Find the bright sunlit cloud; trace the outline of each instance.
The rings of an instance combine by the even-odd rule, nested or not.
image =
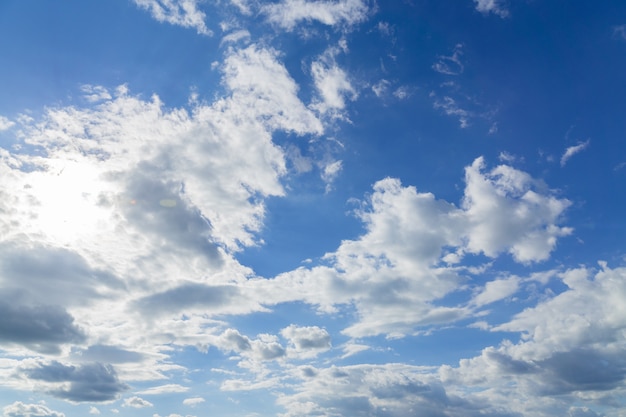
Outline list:
[[[0,12],[0,53],[8,64],[0,67],[0,319],[0,411],[3,417],[62,417],[78,415],[178,417],[219,416],[443,416],[620,417],[625,405],[626,258],[623,247],[625,196],[623,136],[626,62],[621,28],[626,20],[626,5],[616,1],[567,3],[464,0],[442,7],[439,2],[377,2],[361,0],[270,0],[266,1],[132,0],[94,3],[74,0],[36,8],[10,0]],[[570,125],[587,141],[559,140]]]

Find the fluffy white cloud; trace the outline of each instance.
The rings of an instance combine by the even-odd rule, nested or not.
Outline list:
[[[6,417],[65,417],[64,413],[57,412],[52,410],[45,406],[40,404],[25,404],[19,401],[14,402],[14,403],[3,408],[3,416]]]
[[[212,31],[208,29],[205,22],[206,16],[198,7],[200,0],[132,0],[139,6],[149,11],[153,18],[160,22],[165,22],[184,27],[196,29],[199,34],[212,35]]]
[[[558,227],[557,223],[570,202],[543,191],[544,186],[525,173],[505,165],[501,165],[486,173],[482,172],[485,167],[484,160],[479,157],[471,166],[466,168],[466,187],[463,206],[469,225],[467,250],[474,253],[482,253],[494,258],[500,251],[507,250],[519,263],[546,260],[556,244],[558,237],[569,235],[573,229],[566,227]]]
[[[331,338],[328,332],[324,329],[314,326],[310,326],[300,327],[293,324],[281,330],[281,335],[289,341],[290,347],[287,354],[300,358],[313,357],[320,353],[331,348]]]
[[[508,277],[510,278],[500,279],[493,281],[487,282],[481,292],[479,293],[473,298],[472,303],[473,304],[479,307],[508,297],[516,293],[519,288],[519,278],[515,277]]]
[[[153,404],[148,401],[136,396],[132,396],[134,397],[127,398],[124,400],[123,407],[141,408],[152,407],[153,407]]]
[[[468,389],[474,392],[480,392],[492,405],[525,415],[533,411],[537,416],[562,415],[596,415],[595,411],[582,407],[571,407],[571,401],[592,399],[605,404],[620,400],[624,393],[623,384],[626,379],[626,367],[623,360],[623,346],[626,341],[624,305],[626,298],[626,270],[622,268],[611,269],[602,263],[601,270],[596,272],[586,269],[569,270],[558,274],[568,289],[520,313],[510,321],[494,327],[493,331],[519,332],[522,336],[518,343],[504,341],[500,346],[484,348],[480,356],[460,361],[459,367],[442,366],[439,373],[449,391],[464,392]],[[530,406],[525,399],[531,397],[539,399]]]
[[[317,21],[326,25],[333,26],[342,24],[347,25],[351,25],[362,22],[366,19],[369,9],[366,3],[362,0],[282,0],[277,3],[265,5],[261,8],[262,12],[266,15],[269,22],[287,30],[293,30],[296,25],[302,21]]]
[[[504,18],[508,16],[509,12],[503,3],[503,0],[474,0],[476,10],[484,14],[492,13],[501,17]]]
[[[257,233],[263,224],[266,197],[284,195],[285,152],[271,140],[277,129],[295,136],[322,134],[322,121],[298,98],[298,87],[273,50],[253,45],[243,49],[228,49],[221,69],[227,94],[211,103],[194,101],[186,108],[167,108],[156,95],[147,100],[131,95],[125,85],[112,90],[94,86],[82,87],[90,106],[48,108],[38,120],[24,118],[16,130],[19,140],[38,151],[30,153],[0,149],[0,229],[0,283],[11,304],[2,304],[0,345],[8,351],[21,355],[28,349],[47,354],[67,354],[70,343],[75,345],[71,354],[58,363],[40,365],[22,374],[21,383],[12,377],[4,383],[27,389],[34,384],[52,395],[72,401],[106,401],[116,398],[127,386],[119,380],[157,380],[177,366],[167,362],[167,345],[208,346],[214,336],[211,328],[220,328],[209,316],[221,313],[240,314],[265,309],[244,284],[252,272],[237,262],[232,252],[257,243]],[[286,352],[275,336],[257,335],[243,359],[261,361],[282,358]],[[108,383],[92,387],[82,376],[92,367]],[[52,368],[61,370],[67,379],[50,381]],[[96,367],[95,362],[115,363],[115,370],[108,366]]]
[[[313,104],[313,108],[322,113],[342,111],[345,107],[345,98],[347,97],[351,100],[356,99],[357,95],[356,91],[351,84],[346,73],[337,64],[335,58],[339,52],[339,48],[330,48],[315,61],[311,65],[311,71],[315,86],[319,94],[321,100]]]
[[[352,338],[381,334],[400,336],[414,332],[417,327],[426,327],[455,321],[473,314],[475,308],[513,295],[519,287],[518,278],[495,281],[477,290],[475,298],[466,304],[452,305],[436,305],[435,301],[456,290],[465,279],[458,273],[472,274],[471,270],[464,270],[456,265],[469,253],[483,254],[491,258],[508,251],[516,261],[523,263],[546,260],[554,248],[557,238],[571,233],[571,229],[558,226],[562,213],[569,205],[568,201],[557,197],[543,185],[525,173],[503,164],[486,172],[483,158],[478,158],[466,171],[466,186],[461,206],[438,200],[431,193],[420,193],[413,187],[404,187],[398,179],[387,178],[376,183],[372,194],[357,213],[364,223],[366,232],[356,240],[344,240],[336,251],[325,255],[328,265],[303,268],[280,275],[273,280],[253,281],[268,302],[303,300],[318,306],[321,311],[332,312],[349,305],[356,308],[358,320],[343,331]],[[408,309],[414,314],[406,315]]]
[[[183,400],[183,405],[185,405],[193,407],[197,405],[205,402],[205,399],[201,397],[195,397],[191,398],[188,398]]]
[[[4,130],[7,130],[16,124],[12,121],[5,117],[0,115],[0,132]]]

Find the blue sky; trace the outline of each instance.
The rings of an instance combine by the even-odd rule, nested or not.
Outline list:
[[[90,415],[142,417],[381,416],[626,417],[626,288],[625,213],[626,4],[616,1],[593,2],[485,0],[376,2],[371,0],[192,0],[30,1],[0,0],[0,335],[0,407],[3,417],[66,417]]]

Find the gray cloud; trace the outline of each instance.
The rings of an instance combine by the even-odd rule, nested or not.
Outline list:
[[[202,308],[206,310],[223,311],[228,311],[237,308],[237,300],[241,297],[241,293],[238,287],[231,285],[223,285],[213,286],[196,283],[187,283],[163,292],[154,294],[137,300],[134,304],[143,312],[152,315],[164,314],[181,311],[187,309]]]
[[[12,404],[4,407],[3,412],[3,417],[65,417],[64,413],[54,411],[43,405],[37,404],[25,404],[19,401],[17,401]]]
[[[0,300],[0,345],[5,343],[22,345],[42,353],[59,353],[59,345],[66,343],[79,343],[85,341],[85,336],[82,330],[74,324],[74,318],[62,308],[58,306],[35,306],[13,305]]]
[[[115,364],[116,363],[128,363],[139,362],[144,359],[144,355],[140,353],[123,349],[115,346],[105,345],[93,345],[85,349],[81,349],[74,352],[75,359],[80,359],[89,362],[102,362]]]
[[[543,382],[541,393],[545,395],[557,395],[579,391],[605,391],[614,389],[621,385],[626,376],[626,361],[621,352],[617,354],[605,353],[588,349],[578,349],[573,351],[556,353],[549,358],[538,363],[539,368],[543,369],[541,381]]]
[[[95,298],[103,298],[107,291],[124,289],[124,283],[111,273],[91,267],[83,257],[77,253],[66,249],[37,245],[33,247],[12,246],[4,243],[0,248],[0,282],[5,290],[14,292],[33,304],[85,305]]]
[[[37,367],[24,370],[25,375],[30,379],[52,383],[52,387],[45,390],[50,395],[73,402],[102,402],[115,400],[120,393],[128,389],[127,385],[119,381],[116,371],[112,366],[99,363],[84,364],[79,366],[65,365],[56,361],[46,364],[41,364]]]

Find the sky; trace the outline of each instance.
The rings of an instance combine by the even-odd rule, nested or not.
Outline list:
[[[626,5],[623,1],[509,0],[0,0],[0,411],[3,417],[69,417],[90,415],[140,417],[304,417],[308,416],[445,417],[626,417],[626,72]]]

